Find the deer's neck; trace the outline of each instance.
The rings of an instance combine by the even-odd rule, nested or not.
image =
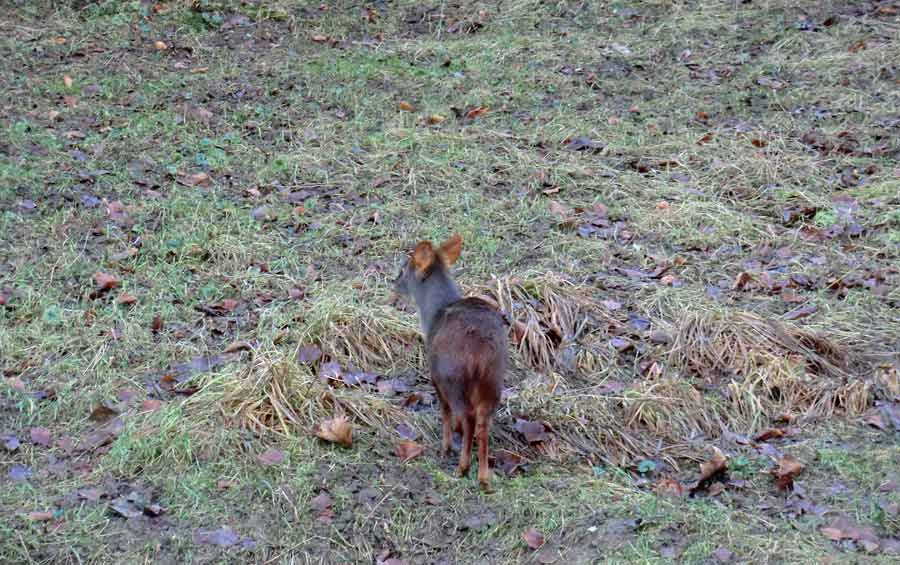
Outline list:
[[[413,297],[419,310],[423,333],[428,338],[437,316],[441,309],[450,304],[459,300],[461,296],[459,288],[450,276],[442,269],[438,269],[429,276],[416,290]]]

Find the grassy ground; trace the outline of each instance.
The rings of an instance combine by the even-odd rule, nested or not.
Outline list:
[[[6,2],[0,24],[0,387],[0,559],[4,562],[405,562],[409,563],[780,562],[893,562],[900,546],[900,381],[900,288],[899,4],[895,2],[540,2],[201,2]],[[419,238],[444,239],[456,230],[464,236],[459,278],[465,289],[497,299],[521,333],[494,432],[496,493],[485,495],[437,455],[437,416],[423,366],[416,317],[387,291],[400,260]],[[315,439],[316,424],[340,413],[355,426],[351,448]],[[779,490],[771,475],[788,455],[805,465],[791,489]],[[727,456],[727,469],[692,489],[715,446]],[[423,455],[403,464],[393,450],[402,432],[426,447]],[[543,441],[529,441],[519,420],[543,423]],[[522,538],[531,526],[547,538],[536,552]]]

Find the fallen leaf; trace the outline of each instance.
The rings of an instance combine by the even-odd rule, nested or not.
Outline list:
[[[727,457],[717,448],[713,446],[714,454],[708,461],[700,464],[700,474],[696,483],[690,490],[690,494],[692,495],[701,490],[708,488],[712,482],[724,473],[727,469]]]
[[[122,305],[131,305],[136,303],[138,299],[134,296],[126,292],[124,292],[118,296],[115,303]]]
[[[660,278],[660,283],[665,286],[680,287],[682,282],[675,276],[671,274],[667,274]]]
[[[63,76],[63,81],[65,88],[70,89],[72,88],[74,82],[71,76],[67,74]]]
[[[238,340],[231,343],[223,350],[223,354],[227,354],[234,353],[240,351],[247,350],[251,350],[252,346],[250,342],[242,340]]]
[[[795,459],[789,456],[784,456],[779,460],[777,468],[773,470],[773,474],[776,484],[780,490],[785,490],[792,488],[795,477],[802,472],[805,466]]]
[[[838,542],[846,539],[854,541],[866,551],[872,553],[878,551],[882,543],[871,528],[861,528],[846,516],[842,515],[837,517],[827,526],[820,529],[821,533],[830,539]]]
[[[703,481],[712,479],[713,477],[727,469],[727,458],[721,451],[714,447],[714,455],[707,461],[700,465],[700,476],[698,480]]]
[[[89,416],[90,420],[100,423],[104,423],[120,415],[117,411],[104,404],[99,404],[94,409]]]
[[[530,548],[535,550],[544,545],[545,541],[544,535],[534,527],[528,527],[522,534],[523,539]]]
[[[414,106],[410,103],[406,101],[402,101],[398,103],[398,109],[402,111],[410,112],[414,112],[415,110]]]
[[[395,445],[395,452],[402,462],[406,462],[421,455],[424,451],[424,447],[417,443],[410,440],[402,440]]]
[[[277,220],[278,216],[276,212],[272,208],[268,206],[260,206],[251,210],[251,217],[255,220],[261,222],[272,222]]]
[[[164,322],[160,315],[156,315],[151,323],[151,331],[157,333],[162,330],[164,326]]]
[[[783,316],[787,320],[795,320],[803,318],[808,316],[817,312],[817,307],[812,304],[806,304],[808,305],[801,306],[790,311]]]
[[[238,300],[227,298],[213,304],[195,306],[195,309],[211,316],[222,316],[230,313],[235,310],[239,303]]]
[[[317,512],[321,512],[331,507],[333,503],[332,499],[327,493],[323,492],[310,500],[312,509]]]
[[[324,34],[315,34],[311,36],[311,40],[314,42],[319,43],[323,43],[329,41],[329,36],[328,36]]]
[[[609,310],[614,311],[619,309],[623,306],[621,303],[614,300],[604,300],[600,303]]]
[[[564,146],[571,151],[577,151],[600,152],[604,147],[603,143],[584,137],[577,137],[573,138],[568,138],[563,141]]]
[[[712,552],[712,557],[717,561],[721,563],[728,563],[732,561],[734,557],[733,552],[723,546],[719,546],[716,550]]]
[[[199,172],[191,174],[183,174],[179,173],[176,177],[176,183],[189,187],[194,187],[198,186],[203,187],[208,187],[211,183],[211,177],[206,172]]]
[[[770,428],[760,433],[754,437],[754,441],[761,442],[767,441],[771,439],[775,439],[783,437],[785,434],[785,430],[777,428]]]
[[[162,405],[161,401],[157,399],[144,399],[141,404],[141,412],[154,412],[160,409]]]
[[[285,461],[285,453],[279,449],[273,448],[268,448],[256,458],[260,463],[266,466],[280,465]]]
[[[24,381],[17,377],[7,378],[6,382],[11,388],[17,392],[22,393],[26,392],[26,387]]]
[[[529,421],[521,419],[517,419],[513,428],[525,437],[529,443],[536,443],[546,441],[549,437],[544,423],[537,421]]]
[[[100,427],[84,435],[79,442],[78,451],[82,453],[95,450],[112,442],[124,429],[124,424],[121,418],[115,418]]]
[[[881,414],[873,411],[866,415],[863,422],[875,428],[883,431],[887,429]]]
[[[160,40],[158,40],[153,43],[155,49],[159,51],[163,51],[168,49],[168,47],[166,43]]]
[[[101,489],[94,487],[88,487],[90,488],[79,489],[76,494],[79,498],[93,502],[97,502],[106,494]]]
[[[346,417],[339,416],[334,418],[323,421],[318,427],[315,433],[316,436],[326,441],[336,443],[349,448],[352,444],[352,427]]]
[[[506,476],[511,476],[522,467],[524,459],[521,455],[505,450],[500,450],[495,453],[496,460],[500,469],[501,469]]]
[[[237,481],[228,479],[218,479],[216,486],[217,491],[223,491],[232,488],[238,484]]]
[[[478,106],[468,110],[465,114],[465,118],[469,120],[473,120],[483,115],[488,112],[489,108],[485,106]]]
[[[17,465],[12,466],[9,471],[8,475],[11,480],[19,482],[27,480],[33,473],[29,467],[22,465]]]
[[[435,114],[425,116],[424,121],[427,125],[438,125],[447,119],[443,116]]]
[[[557,216],[560,220],[562,222],[570,220],[573,214],[573,210],[569,208],[563,204],[555,200],[551,200],[548,205],[548,208],[551,214]]]
[[[736,276],[732,285],[732,290],[742,290],[752,279],[752,275],[745,271],[740,273]]]
[[[96,285],[98,293],[119,287],[120,281],[116,275],[102,272],[98,272],[94,274],[93,279]]]
[[[238,543],[239,539],[237,535],[230,526],[223,526],[222,528],[212,531],[199,531],[194,534],[194,542],[199,545],[212,545],[226,547]]]
[[[12,434],[9,434],[2,437],[3,446],[5,450],[9,452],[13,452],[17,450],[21,445],[20,441],[17,436]]]
[[[31,521],[48,521],[53,519],[54,514],[51,512],[31,511],[28,515],[28,519]]]
[[[30,438],[33,443],[47,447],[50,447],[52,443],[51,433],[47,428],[39,426],[30,428]]]
[[[658,495],[663,496],[668,496],[674,498],[679,498],[683,497],[685,493],[683,485],[679,481],[672,479],[666,478],[659,481],[654,488],[654,492]]]

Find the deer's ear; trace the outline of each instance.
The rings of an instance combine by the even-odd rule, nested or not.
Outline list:
[[[438,251],[439,254],[444,264],[449,267],[455,263],[460,256],[462,244],[462,237],[458,234],[454,234],[452,237],[442,244]]]
[[[421,241],[416,247],[412,256],[412,263],[417,273],[423,274],[433,265],[435,258],[435,252],[430,241]]]

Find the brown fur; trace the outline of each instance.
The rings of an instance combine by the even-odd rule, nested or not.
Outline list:
[[[485,488],[489,488],[490,474],[488,463],[489,432],[494,414],[499,404],[507,361],[507,333],[502,318],[496,310],[484,301],[477,298],[466,298],[451,304],[439,312],[428,340],[428,358],[432,381],[436,389],[441,406],[443,421],[443,436],[442,449],[445,455],[450,451],[451,429],[462,434],[459,469],[461,475],[466,475],[469,469],[473,437],[478,439],[478,479]]]
[[[442,452],[449,455],[453,430],[463,434],[459,462],[459,473],[464,476],[469,472],[473,439],[478,439],[478,479],[486,490],[490,490],[490,473],[488,463],[488,446],[491,423],[500,401],[504,376],[507,368],[507,328],[500,312],[483,300],[476,298],[462,298],[447,269],[460,256],[462,239],[456,234],[436,250],[428,240],[419,243],[395,281],[395,291],[414,297],[419,309],[425,334],[430,374],[440,402],[442,415]]]

